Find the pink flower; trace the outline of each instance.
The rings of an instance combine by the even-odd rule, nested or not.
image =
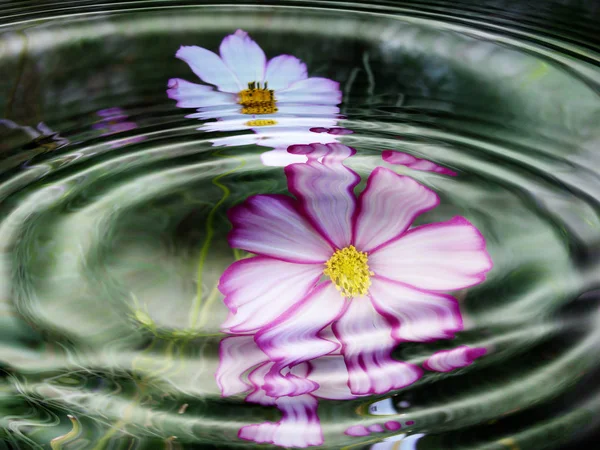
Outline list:
[[[198,77],[206,83],[215,86],[200,85],[176,78],[169,80],[167,92],[170,98],[177,100],[177,106],[184,108],[197,108],[197,112],[186,117],[204,120],[217,118],[221,121],[203,125],[202,130],[221,131],[279,126],[286,126],[284,118],[309,119],[308,127],[336,125],[330,122],[337,117],[342,96],[338,83],[329,79],[317,77],[308,77],[306,65],[296,57],[289,55],[279,55],[267,61],[265,54],[258,44],[244,31],[238,30],[234,33],[224,38],[219,48],[220,56],[207,49],[196,46],[182,46],[175,55],[186,62]]]
[[[399,165],[403,165],[411,169],[415,170],[433,172],[456,177],[457,173],[449,169],[445,168],[425,159],[420,159],[406,153],[390,150],[382,151],[382,159],[390,164]]]
[[[97,111],[96,114],[101,117],[100,121],[92,125],[92,128],[101,132],[100,136],[109,136],[139,128],[137,124],[129,119],[128,115],[119,107],[113,107]],[[146,137],[142,135],[127,138],[115,140],[111,142],[111,148],[117,148],[143,141]]]
[[[311,392],[314,387],[282,372],[288,368],[339,350],[338,340],[347,370],[349,390],[356,395],[383,393],[409,385],[421,376],[421,370],[414,365],[393,360],[390,354],[396,343],[404,341],[422,342],[451,337],[463,327],[456,299],[445,293],[481,283],[492,266],[482,234],[462,216],[444,222],[409,228],[416,217],[439,204],[437,194],[410,178],[379,166],[370,175],[365,189],[357,198],[353,192],[361,178],[345,166],[342,162],[355,151],[338,143],[320,146],[302,146],[311,157],[305,162],[285,167],[289,190],[296,199],[283,195],[256,195],[230,210],[229,215],[233,228],[229,237],[230,245],[257,255],[232,264],[221,277],[219,288],[231,313],[222,328],[231,334],[256,333],[255,341],[274,363],[265,377],[265,392],[271,396],[300,395]],[[330,325],[335,340],[322,334]]]
[[[267,406],[276,406],[282,413],[282,419],[276,423],[266,422],[244,426],[239,431],[238,436],[243,439],[263,443],[269,443],[286,447],[305,447],[323,444],[323,435],[317,412],[319,398],[338,400],[352,399],[357,397],[350,393],[346,383],[347,373],[342,358],[338,355],[326,356],[295,366],[290,373],[304,382],[314,386],[313,393],[294,396],[271,397],[267,395],[263,388],[265,374],[269,372],[273,363],[259,348],[251,336],[231,336],[222,340],[220,346],[220,362],[216,375],[216,379],[223,396],[244,394],[246,401]]]

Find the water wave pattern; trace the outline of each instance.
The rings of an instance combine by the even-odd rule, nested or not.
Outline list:
[[[246,401],[247,393],[223,397],[215,378],[219,365],[220,325],[229,315],[217,282],[228,266],[251,255],[228,246],[228,210],[256,194],[288,194],[283,168],[266,162],[264,154],[298,134],[296,128],[266,135],[250,130],[196,130],[215,121],[191,118],[166,95],[168,79],[191,79],[189,67],[174,56],[182,44],[217,49],[223,37],[243,28],[260,43],[268,57],[291,53],[306,64],[310,75],[338,81],[343,98],[333,124],[314,124],[316,116],[306,112],[293,119],[318,142],[338,142],[357,150],[346,164],[361,177],[358,193],[377,166],[410,177],[438,194],[441,205],[423,215],[418,224],[441,222],[463,215],[482,233],[494,265],[483,284],[452,293],[459,301],[464,328],[452,341],[407,342],[394,347],[393,358],[417,366],[434,368],[408,387],[386,393],[341,400],[341,391],[315,394],[324,442],[319,448],[427,449],[553,449],[586,448],[581,438],[593,443],[600,403],[597,354],[600,341],[599,289],[600,103],[599,3],[593,1],[557,0],[539,4],[507,0],[390,2],[297,1],[230,4],[158,1],[96,2],[4,2],[0,8],[0,443],[1,448],[103,449],[116,448],[238,448],[256,445],[237,436],[241,427],[281,420],[277,407]],[[381,154],[396,151],[451,171],[456,177],[384,161]],[[322,384],[339,376],[339,363],[315,360],[316,371],[308,378]],[[478,358],[447,353],[458,348],[486,349]],[[461,357],[473,364],[453,369]],[[297,148],[292,157],[308,158]],[[247,373],[240,388],[252,383]]]

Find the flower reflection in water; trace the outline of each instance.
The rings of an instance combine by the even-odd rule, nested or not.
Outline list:
[[[387,150],[382,153],[382,157],[385,162],[395,165],[403,165],[413,170],[433,172],[450,176],[457,176],[456,172],[436,164],[425,159],[420,159],[406,153],[391,150]]]
[[[360,181],[359,175],[344,164],[356,151],[339,143],[290,145],[288,152],[306,159],[285,168],[289,191],[295,198],[283,195],[256,195],[230,210],[228,215],[234,227],[229,236],[230,245],[256,255],[231,264],[221,278],[219,286],[230,313],[222,327],[225,332],[236,335],[225,339],[221,345],[221,363],[216,377],[224,396],[246,393],[246,401],[278,407],[283,412],[282,420],[243,427],[238,435],[244,439],[286,446],[320,445],[323,441],[317,411],[319,399],[350,399],[373,394],[385,394],[412,384],[422,376],[422,369],[415,364],[396,360],[390,353],[401,342],[424,342],[451,338],[464,327],[457,300],[447,293],[481,283],[492,266],[483,237],[471,223],[461,216],[436,224],[412,226],[415,217],[438,206],[439,200],[434,192],[409,177],[399,175],[384,167],[377,167],[370,173],[364,190],[357,198],[353,191]],[[470,364],[486,350],[464,347],[438,352],[427,359],[424,365],[428,370],[447,371]],[[389,419],[379,423],[357,424],[348,428],[345,434],[355,436],[397,431],[413,424]]]
[[[481,347],[473,348],[464,345],[453,349],[440,351],[431,356],[423,365],[427,370],[441,372],[449,372],[456,369],[470,365],[474,360],[483,356],[487,353],[486,349]]]
[[[275,363],[265,378],[268,395],[285,395],[303,388],[295,385],[295,378],[282,375],[282,371],[301,363],[330,353],[339,347],[320,333],[329,326],[342,347],[341,351],[348,369],[350,390],[354,395],[381,394],[410,385],[421,376],[421,370],[412,364],[393,360],[389,355],[398,342],[422,342],[453,337],[463,326],[457,300],[445,292],[480,284],[492,266],[483,237],[473,225],[461,216],[444,222],[409,228],[416,217],[438,205],[439,200],[434,192],[410,178],[378,166],[370,175],[365,189],[357,199],[353,192],[361,178],[342,163],[355,153],[351,148],[339,144],[292,146],[294,152],[304,149],[309,161],[285,167],[289,190],[297,199],[281,195],[259,195],[251,197],[228,213],[234,228],[229,237],[230,245],[258,256],[233,263],[222,277],[219,287],[231,314],[223,326],[224,331],[236,334],[256,333],[256,342]]]
[[[288,376],[293,376],[302,384],[309,386],[311,393],[291,392],[287,395],[273,397],[268,395],[264,389],[265,377],[274,363],[258,346],[252,336],[231,336],[222,340],[220,346],[220,363],[216,378],[223,396],[245,394],[246,401],[267,406],[276,406],[282,413],[282,418],[278,423],[268,422],[241,427],[239,434],[240,438],[261,443],[271,443],[282,446],[304,447],[323,444],[323,435],[317,413],[318,399],[343,400],[357,398],[350,391],[347,385],[347,371],[340,353],[332,354],[299,364],[290,370]]]
[[[97,111],[96,114],[102,119],[91,126],[93,129],[101,132],[100,136],[109,136],[128,131],[133,130],[138,128],[137,123],[131,120],[124,110],[119,107],[113,107]],[[117,148],[143,141],[146,137],[142,135],[116,140],[111,142],[111,148]]]
[[[38,123],[35,127],[29,126],[23,126],[18,124],[11,120],[5,119],[0,119],[0,125],[8,129],[21,132],[28,136],[30,140],[24,147],[25,150],[38,148],[44,151],[51,151],[59,149],[68,145],[70,141],[51,129],[43,122]]]

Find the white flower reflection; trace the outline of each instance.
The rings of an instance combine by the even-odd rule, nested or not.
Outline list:
[[[210,140],[214,146],[225,146],[230,147],[250,145],[255,145],[272,148],[272,149],[261,154],[260,158],[263,165],[268,166],[283,167],[296,163],[303,163],[308,161],[307,155],[288,151],[288,148],[300,145],[304,145],[333,144],[338,142],[338,135],[327,133],[322,133],[314,132],[307,128],[291,127],[273,129],[269,128],[255,130],[253,134],[246,134],[223,137]]]
[[[405,434],[400,434],[386,439],[382,442],[374,444],[369,448],[372,450],[417,450],[417,443],[425,434],[420,433],[408,436]]]
[[[20,131],[27,135],[31,139],[28,147],[42,148],[46,151],[52,151],[64,147],[71,142],[67,139],[60,136],[58,132],[51,130],[47,125],[42,122],[38,123],[36,127],[18,125],[18,124],[11,120],[5,119],[0,119],[0,125],[10,129]]]

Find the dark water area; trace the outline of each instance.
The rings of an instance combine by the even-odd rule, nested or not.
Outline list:
[[[0,449],[183,449],[304,448],[396,450],[491,450],[594,449],[600,442],[600,60],[600,2],[595,0],[503,1],[199,1],[9,1],[0,3]]]

